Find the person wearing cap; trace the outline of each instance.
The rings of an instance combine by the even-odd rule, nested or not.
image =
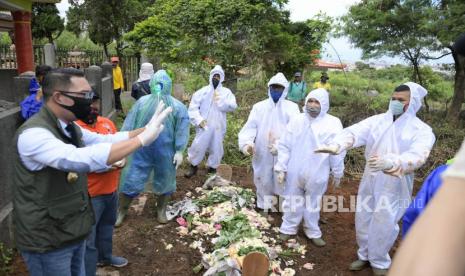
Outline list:
[[[359,186],[355,219],[356,239],[358,246],[358,259],[350,265],[350,270],[357,271],[371,265],[374,275],[386,275],[391,263],[389,252],[397,238],[400,229],[398,223],[408,206],[412,193],[414,177],[414,172],[426,162],[435,141],[435,137],[431,127],[416,116],[422,105],[422,100],[427,94],[427,90],[420,85],[412,82],[408,82],[397,87],[392,94],[387,112],[372,116],[358,123],[346,128],[333,139],[320,146],[315,152],[335,155],[352,148],[365,146],[366,167]]]
[[[116,221],[117,207],[118,204],[117,191],[120,175],[120,169],[125,165],[125,158],[121,161],[116,163],[108,171],[97,173],[96,172],[88,173],[88,190],[91,200],[95,218],[95,223],[92,228],[91,234],[87,238],[86,244],[85,263],[86,275],[95,275],[96,271],[97,263],[104,265],[110,265],[116,267],[121,267],[126,266],[128,262],[125,258],[112,255],[112,241],[114,225]],[[82,128],[102,135],[116,134],[117,130],[115,125],[110,119],[99,116],[100,108],[100,98],[96,93],[92,99],[91,112],[87,118],[75,122]]]
[[[307,86],[306,82],[302,80],[302,73],[297,71],[294,75],[294,79],[291,83],[290,81],[288,96],[287,94],[287,99],[294,102],[298,104],[303,102],[307,94]]]
[[[131,91],[131,96],[136,100],[143,96],[152,94],[150,88],[149,84],[151,78],[154,74],[153,64],[149,63],[143,63],[139,72],[139,79],[135,82],[133,83]]]
[[[122,71],[119,65],[119,58],[117,57],[112,57],[111,60],[112,65],[113,69],[113,85],[115,100],[115,106],[116,110],[120,115],[124,116],[124,114],[121,102],[120,96],[121,94],[124,90],[124,82],[123,78]]]
[[[329,78],[326,72],[322,72],[320,79],[320,81],[314,83],[313,88],[315,89],[322,88],[328,91],[328,93],[331,88],[331,86],[328,81],[329,79]]]

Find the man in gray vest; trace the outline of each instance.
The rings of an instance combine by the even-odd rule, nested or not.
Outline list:
[[[17,245],[27,265],[30,275],[65,276],[85,276],[84,261],[85,240],[91,230],[94,218],[88,195],[86,173],[109,170],[112,164],[120,160],[142,146],[151,144],[158,136],[163,129],[163,121],[170,112],[172,108],[164,108],[163,102],[159,105],[153,117],[145,127],[129,132],[121,132],[111,135],[100,135],[81,128],[73,122],[78,119],[84,119],[90,115],[93,92],[82,71],[70,68],[51,71],[44,79],[43,90],[45,103],[42,109],[19,128],[15,137],[17,145],[14,157],[14,170],[13,195],[15,231]]]

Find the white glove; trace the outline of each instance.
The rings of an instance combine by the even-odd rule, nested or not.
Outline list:
[[[113,164],[112,166],[118,168],[123,168],[126,164],[126,158],[124,158],[114,163]]]
[[[286,172],[282,171],[276,171],[277,175],[277,180],[278,184],[282,185],[283,186],[285,182],[286,178]]]
[[[337,144],[328,144],[330,145],[325,145],[318,148],[313,152],[318,153],[328,153],[334,155],[340,154],[341,152],[341,146]]]
[[[199,124],[199,128],[200,127],[203,129],[205,129],[207,125],[207,121],[205,120],[204,120]]]
[[[376,156],[373,156],[368,159],[368,165],[371,169],[373,171],[382,171],[391,170],[394,166],[395,165],[393,161],[389,159],[384,159],[380,157]]]
[[[182,164],[183,160],[183,153],[179,151],[177,152],[176,152],[173,159],[173,164],[175,165],[176,171],[181,164]]]
[[[243,150],[241,150],[244,155],[249,156],[253,154],[254,154],[254,146],[249,144],[245,145],[242,149]]]
[[[331,185],[335,188],[339,188],[341,183],[341,178],[337,178],[333,176],[331,181]]]
[[[273,144],[272,144],[268,146],[269,152],[274,156],[276,156],[278,153],[278,151],[275,145]]]
[[[151,144],[159,135],[162,131],[164,127],[163,122],[166,118],[172,111],[172,107],[165,108],[163,101],[160,101],[153,116],[149,122],[145,127],[145,130],[137,136],[143,146]]]

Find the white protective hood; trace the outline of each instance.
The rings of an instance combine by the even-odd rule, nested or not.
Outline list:
[[[154,74],[154,72],[153,65],[150,63],[142,63],[141,66],[141,68],[139,72],[139,77],[137,81],[138,82],[147,81],[145,80],[150,80]]]
[[[403,85],[407,85],[410,89],[410,103],[406,113],[416,116],[416,114],[420,109],[422,106],[422,99],[427,95],[427,91],[425,88],[418,84],[413,82],[408,82]]]
[[[303,107],[303,113],[307,113],[305,107],[309,99],[312,98],[316,99],[320,104],[321,108],[321,111],[317,118],[320,118],[326,115],[329,109],[329,96],[328,91],[322,88],[317,88],[319,89],[312,90],[307,96],[305,100],[305,104]]]
[[[214,75],[217,74],[221,75],[220,76],[220,82],[217,88],[217,89],[221,87],[222,87],[222,82],[224,81],[225,77],[224,71],[220,65],[215,65],[215,66],[210,72],[209,81],[209,85],[213,88],[212,80]]]
[[[285,87],[283,94],[279,100],[278,103],[285,99],[288,93],[289,83],[283,73],[280,72],[278,73],[272,77],[268,83],[268,95],[271,101],[272,101],[272,99],[270,93],[270,86],[274,84],[277,84],[282,86]]]

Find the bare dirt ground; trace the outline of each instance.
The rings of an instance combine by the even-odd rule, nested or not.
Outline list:
[[[155,217],[155,199],[152,193],[145,196],[147,200],[144,209],[137,211],[132,207],[124,226],[115,230],[114,245],[114,254],[126,257],[129,261],[129,265],[118,270],[120,275],[195,275],[191,269],[199,264],[201,259],[200,253],[196,250],[189,248],[188,244],[193,241],[186,237],[180,238],[176,232],[177,223],[173,221],[165,225],[157,224]],[[329,213],[323,213],[322,218],[328,222],[321,225],[323,237],[327,243],[326,247],[320,248],[313,246],[300,230],[297,239],[299,243],[306,244],[308,250],[304,259],[295,259],[296,263],[292,268],[296,270],[297,275],[325,275],[332,276],[355,275],[359,276],[372,275],[371,268],[356,273],[348,270],[348,265],[356,259],[356,248],[354,218],[354,213],[350,212],[339,213],[333,212]],[[184,171],[180,170],[178,178],[178,189],[174,197],[174,201],[183,198],[186,192],[192,191],[197,187],[202,185],[205,178],[205,171],[200,169],[198,175],[189,180],[181,176]],[[233,170],[233,180],[240,186],[253,188],[252,173],[246,168],[236,166]],[[357,195],[358,181],[345,179],[341,188],[335,191],[330,188],[328,194],[344,196],[345,201],[349,202],[349,195]],[[16,256],[12,275],[28,275],[20,256]],[[272,226],[279,226],[281,222],[280,213],[273,213]],[[314,263],[314,270],[307,270],[301,267],[306,263]],[[174,246],[169,250],[165,249],[168,243]],[[118,275],[117,271],[106,275]],[[117,269],[107,269],[109,273]]]

